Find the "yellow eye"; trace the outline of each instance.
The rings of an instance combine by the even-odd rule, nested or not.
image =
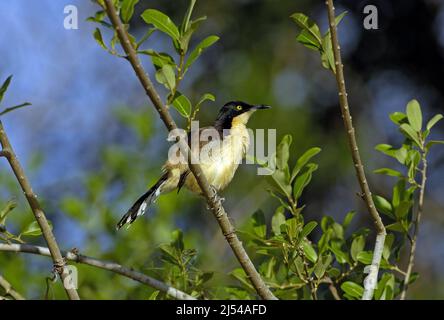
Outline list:
[[[240,111],[241,109],[242,111],[242,106],[238,105],[237,107],[236,105],[236,110]]]

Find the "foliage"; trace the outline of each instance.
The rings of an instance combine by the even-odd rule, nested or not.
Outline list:
[[[190,51],[190,42],[194,33],[198,30],[202,22],[206,20],[205,16],[200,17],[193,20],[192,15],[196,0],[191,0],[188,8],[179,27],[167,15],[160,11],[155,9],[148,9],[143,12],[141,17],[146,24],[150,27],[142,38],[138,41],[129,33],[131,43],[138,54],[150,56],[153,65],[156,71],[155,78],[158,83],[164,86],[168,93],[166,99],[168,105],[172,105],[178,112],[183,117],[187,120],[187,128],[190,129],[191,123],[196,117],[202,105],[207,101],[215,101],[214,95],[207,93],[204,94],[193,104],[188,97],[179,91],[179,86],[185,75],[203,52],[218,41],[219,37],[212,35],[207,37],[200,42]],[[151,36],[156,31],[160,32],[167,36],[171,41],[177,56],[176,59],[166,52],[159,52],[151,48],[143,49],[142,46]],[[133,16],[134,8],[138,1],[130,0],[123,0],[116,3],[116,7],[120,13],[122,20],[126,23],[125,26],[129,30],[129,23]],[[126,56],[121,55],[116,52],[115,46],[119,41],[115,30],[109,46],[105,44],[100,28],[96,28],[93,35],[98,44],[110,53],[123,58]],[[105,7],[103,3],[99,2],[103,9],[97,12],[94,17],[87,18],[90,21],[95,22],[107,28],[112,29],[112,25],[104,21],[106,16]]]
[[[230,279],[221,273],[225,266],[219,256],[204,250],[209,245],[202,235],[209,228],[191,197],[179,194],[158,203],[162,217],[150,211],[150,222],[140,218],[131,228],[131,233],[116,234],[113,230],[116,219],[139,191],[157,174],[162,158],[146,162],[153,154],[148,151],[157,138],[148,111],[119,108],[113,113],[120,130],[130,131],[133,147],[117,143],[101,147],[99,166],[84,176],[81,190],[71,190],[63,180],[55,187],[68,189],[60,199],[46,199],[45,203],[53,212],[66,214],[72,226],[72,235],[81,227],[87,235],[80,251],[134,267],[198,298],[204,299],[221,298],[253,299],[257,297],[242,269],[231,270]],[[269,213],[265,207],[255,212],[239,233],[247,241],[256,266],[277,297],[284,299],[360,299],[363,291],[364,268],[371,263],[372,255],[369,244],[371,233],[370,229],[357,226],[355,211],[348,212],[340,222],[325,214],[320,221],[311,220],[304,200],[311,183],[317,176],[318,164],[312,160],[323,156],[319,147],[310,148],[292,163],[292,135],[285,135],[272,161],[277,170],[269,177],[270,197],[277,207]],[[379,169],[374,172],[395,178],[392,196],[375,195],[374,199],[379,212],[383,213],[389,231],[384,248],[381,274],[374,298],[384,300],[394,299],[399,295],[405,273],[399,266],[402,252],[414,232],[423,165],[432,147],[444,141],[428,139],[432,128],[444,116],[436,114],[424,127],[419,104],[415,99],[407,104],[406,113],[396,112],[390,115],[390,119],[398,126],[405,139],[399,149],[383,143],[375,149],[397,160],[397,166]],[[158,10],[148,9],[143,12],[142,19],[150,27],[141,39],[130,38],[139,54],[150,56],[156,71],[156,80],[167,89],[167,101],[189,122],[196,117],[202,104],[215,97],[206,93],[194,104],[179,89],[180,82],[202,53],[219,39],[215,36],[208,36],[189,51],[192,36],[206,18],[191,19],[195,2],[192,0],[180,26],[176,25],[171,18]],[[79,265],[81,296],[88,299],[114,299],[131,298],[168,299],[164,293],[147,288],[118,276]],[[16,201],[8,195],[18,193],[11,178],[1,175],[1,182],[7,198],[0,210],[0,241],[38,243],[40,234],[39,229],[29,215],[17,214],[25,210],[21,198]],[[323,67],[335,71],[329,32],[322,35],[317,25],[302,13],[291,16],[302,30],[296,39],[309,48],[320,52]],[[25,283],[18,284],[18,290],[26,290],[33,296],[42,297],[44,280],[40,273],[30,274],[26,267],[27,261],[19,256],[5,256],[0,257],[5,272],[35,284],[27,289]],[[142,48],[154,32],[160,32],[171,41],[177,58],[167,53]],[[126,28],[130,28],[137,0],[114,1]],[[125,58],[115,50],[118,39],[114,32],[109,44],[104,41],[101,28],[94,30],[94,38],[108,53]],[[178,211],[195,220],[196,227],[171,232],[172,226],[182,226]],[[111,31],[105,11],[101,10],[88,19]],[[10,81],[9,77],[0,90],[1,101]],[[53,298],[62,298],[61,288],[56,286]],[[413,274],[409,281],[414,282],[419,275]],[[337,17],[337,24],[343,19],[344,13]],[[23,106],[8,108],[0,114]],[[53,214],[56,228],[58,214]]]

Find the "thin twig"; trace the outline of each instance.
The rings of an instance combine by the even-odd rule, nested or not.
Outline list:
[[[0,274],[0,286],[4,289],[5,293],[5,296],[9,295],[10,296],[16,300],[25,300],[25,298],[13,288],[11,284],[3,277]]]
[[[411,241],[411,245],[409,255],[409,260],[408,265],[403,284],[400,299],[405,301],[407,291],[409,284],[410,278],[414,264],[415,253],[416,249],[418,232],[422,214],[423,210],[426,181],[427,179],[426,173],[427,175],[427,162],[425,153],[423,151],[422,156],[422,166],[423,166],[421,171],[422,175],[419,198],[418,203],[418,209],[415,221],[414,222],[414,233]]]
[[[371,192],[369,188],[365,174],[364,167],[360,155],[348,103],[345,81],[339,43],[337,33],[337,29],[335,21],[335,13],[333,4],[333,0],[327,0],[326,3],[328,10],[328,17],[335,63],[335,73],[339,94],[339,99],[343,121],[347,134],[349,146],[351,150],[352,157],[357,177],[368,211],[373,218],[377,234],[373,255],[372,264],[367,269],[369,274],[364,281],[364,293],[362,299],[367,300],[371,299],[376,286],[386,233],[386,231],[380,216],[374,204]]]
[[[218,222],[223,234],[241,265],[260,297],[264,299],[276,299],[262,279],[254,266],[237,235],[235,230],[229,219],[227,214],[217,193],[209,184],[197,162],[198,161],[191,161],[194,155],[189,151],[189,145],[179,137],[178,142],[180,149],[187,157],[190,169],[196,179],[204,197],[206,198],[208,205]],[[127,32],[122,23],[114,7],[112,0],[105,0],[106,11],[118,35],[121,44],[141,84],[167,128],[169,131],[177,129],[177,125],[161,100],[148,75],[143,68],[135,50],[130,41]]]
[[[60,276],[63,284],[71,284],[71,278],[69,272],[66,267],[66,263],[62,256],[54,235],[43,210],[40,204],[22,167],[16,156],[5,131],[2,123],[0,120],[0,141],[2,148],[2,153],[8,161],[10,166],[18,181],[39,226],[50,251],[53,261],[55,269]],[[63,285],[70,300],[79,300],[77,290],[69,285]]]
[[[324,283],[328,284],[328,287],[330,292],[335,300],[342,300],[338,293],[337,289],[335,285],[335,282],[329,277],[324,277],[320,282],[320,283]]]
[[[78,254],[71,251],[64,251],[63,255],[67,260],[95,267],[113,272],[134,280],[154,288],[163,292],[174,298],[181,300],[196,300],[195,298],[158,280],[114,262],[103,261],[98,259]],[[25,244],[0,244],[0,251],[30,253],[50,257],[50,253],[48,248]]]

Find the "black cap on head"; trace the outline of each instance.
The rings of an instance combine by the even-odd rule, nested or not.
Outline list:
[[[239,101],[229,101],[220,109],[219,114],[216,120],[216,126],[217,126],[223,129],[227,129],[231,128],[231,124],[233,119],[238,116],[246,112],[250,111],[254,111],[260,109],[267,109],[271,106],[263,105],[252,105],[245,102]]]

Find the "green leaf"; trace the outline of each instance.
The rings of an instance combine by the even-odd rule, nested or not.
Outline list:
[[[187,31],[183,32],[182,33],[179,43],[181,49],[184,54],[188,51],[189,42],[193,33],[197,30],[201,23],[206,20],[206,15],[195,20],[190,22]]]
[[[24,236],[38,236],[42,234],[41,228],[40,227],[37,221],[34,221],[28,225],[21,233],[19,237]],[[52,224],[48,221],[49,224],[52,231]]]
[[[131,19],[133,15],[135,5],[140,1],[138,0],[124,0],[121,7],[121,13],[122,19],[124,23],[128,23]]]
[[[384,273],[381,278],[381,279],[378,283],[374,293],[376,301],[377,300],[386,300],[387,298],[392,299],[388,297],[387,296],[387,288],[390,288],[393,293],[394,287],[394,274]]]
[[[407,151],[404,146],[399,149],[394,149],[391,145],[385,144],[378,144],[375,148],[376,150],[389,156],[395,158],[402,164],[404,164],[407,155]]]
[[[183,20],[181,27],[182,34],[184,34],[189,28],[190,21],[191,17],[196,1],[197,0],[190,0],[190,3],[186,13]]]
[[[10,107],[9,107],[0,112],[0,116],[2,116],[8,113],[17,109],[22,108],[28,106],[32,105],[30,104],[32,103],[26,102],[24,103],[16,106]]]
[[[155,291],[149,296],[148,300],[156,300],[157,297],[160,292],[161,291],[157,290]]]
[[[312,163],[308,163],[310,164],[307,164],[302,173],[296,177],[295,182],[293,188],[293,196],[295,200],[299,199],[304,189],[309,183],[310,182],[312,177],[312,173],[317,170],[318,166],[319,165]]]
[[[290,135],[285,135],[277,147],[276,158],[276,164],[278,168],[279,169],[285,171],[288,167],[288,161],[290,156],[290,152],[289,149],[292,142],[292,136]]]
[[[403,226],[400,222],[397,222],[390,224],[386,226],[387,231],[388,230],[404,233],[406,232],[404,227]]]
[[[360,235],[354,239],[352,243],[350,252],[351,256],[354,261],[357,261],[357,257],[359,253],[363,251],[365,246],[365,239],[363,235]]]
[[[199,101],[196,105],[194,109],[194,116],[200,109],[201,104],[205,102],[206,101],[215,101],[215,96],[209,93],[205,93],[207,94],[202,95]]]
[[[180,114],[186,118],[190,117],[191,111],[191,103],[187,97],[178,91],[172,103],[174,107]]]
[[[310,221],[312,222],[307,223],[303,228],[299,236],[301,240],[308,236],[318,224],[318,223],[314,221]]]
[[[219,37],[213,35],[206,38],[200,42],[190,54],[185,65],[184,69],[187,70],[197,59],[202,53],[205,49],[209,47],[219,40]]]
[[[103,49],[108,50],[107,46],[106,45],[103,40],[103,38],[101,32],[99,28],[96,28],[94,32],[93,31],[93,36],[96,41]]]
[[[234,270],[229,274],[239,281],[247,288],[251,290],[254,290],[252,286],[250,281],[242,268],[238,268]]]
[[[400,125],[401,132],[408,138],[414,142],[419,148],[421,145],[418,134],[409,124],[407,124],[404,123]]]
[[[291,177],[291,181],[293,181],[295,177],[299,174],[300,170],[306,165],[311,158],[318,154],[321,150],[321,149],[317,147],[313,147],[308,150],[298,159],[294,168],[293,169]]]
[[[316,263],[318,257],[316,252],[312,245],[307,241],[303,240],[302,245],[305,255],[309,261],[313,262],[311,263]]]
[[[420,107],[420,106],[417,100],[413,99],[407,104],[406,111],[407,117],[409,122],[411,126],[416,132],[420,132],[422,127],[422,113]]]
[[[347,228],[350,224],[356,213],[355,211],[351,211],[347,213],[342,224],[344,230],[347,229]]]
[[[172,66],[168,64],[164,64],[159,70],[158,69],[155,75],[157,81],[162,84],[168,89],[173,90],[175,86],[176,83],[175,78],[175,73]]]
[[[14,200],[9,200],[4,207],[0,212],[0,226],[3,225],[5,225],[6,219],[8,214],[12,212],[16,207],[17,206],[17,202]]]
[[[285,213],[285,208],[282,206],[281,206],[277,208],[272,218],[271,225],[274,235],[280,235],[281,233],[281,225],[285,224],[286,219],[285,218],[284,211]]]
[[[397,218],[401,220],[405,218],[409,212],[410,208],[412,204],[410,201],[401,201],[397,207],[395,211],[395,214]]]
[[[330,69],[335,75],[336,73],[336,68],[333,51],[331,37],[329,32],[323,39],[322,44],[321,60],[323,68]]]
[[[433,140],[429,141],[426,145],[426,149],[427,151],[431,148],[430,147],[436,144],[444,144],[444,141],[436,140]]]
[[[384,244],[383,253],[382,255],[384,259],[388,261],[388,260],[390,257],[392,245],[393,245],[395,238],[393,233],[388,233],[390,234],[387,234]]]
[[[289,183],[288,178],[285,172],[279,169],[276,169],[274,173],[273,173],[271,177],[274,182],[276,187],[279,192],[289,198],[291,197],[291,186]]]
[[[312,50],[319,51],[322,49],[322,45],[316,37],[312,35],[310,31],[306,29],[304,29],[297,35],[296,40],[302,44],[306,47]]]
[[[330,249],[334,254],[338,263],[341,264],[345,264],[349,259],[347,253],[343,252],[341,248],[341,244],[337,241],[333,241],[330,245]]]
[[[407,118],[406,114],[405,114],[401,112],[395,112],[391,114],[390,113],[389,117],[391,120],[393,122],[398,125],[400,125],[407,122]]]
[[[331,255],[329,253],[328,255],[320,257],[317,262],[315,266],[313,271],[315,275],[318,279],[321,279],[324,275],[327,269],[330,265],[333,259]]]
[[[265,218],[264,213],[260,210],[259,210],[255,212],[252,217],[253,225],[253,229],[255,234],[261,238],[265,238],[266,236],[266,231],[267,233]]]
[[[432,130],[430,129],[439,121],[443,118],[443,115],[442,114],[438,114],[433,117],[433,118],[429,120],[426,126],[427,131],[428,130]]]
[[[361,251],[361,252],[357,254],[357,260],[362,263],[366,265],[370,265],[372,263],[373,253],[372,251]]]
[[[154,67],[155,66],[156,70],[163,67],[166,64],[170,64],[168,65],[174,66],[176,65],[174,60],[171,56],[166,53],[161,52],[157,52],[151,49],[146,49],[148,50],[142,50],[138,51],[138,54],[142,54],[151,56]]]
[[[330,29],[328,29],[328,30],[322,39],[322,51],[321,56],[322,64],[326,69],[330,69],[335,75],[336,71],[336,67],[335,64],[333,51],[331,38],[330,33]],[[338,26],[342,19],[348,11],[344,11],[335,18],[336,27],[337,26]]]
[[[349,281],[347,281],[341,284],[341,289],[347,294],[351,297],[357,299],[361,299],[362,296],[364,291],[363,287],[356,283]]]
[[[302,13],[296,13],[290,16],[295,22],[302,30],[301,34],[304,34],[302,41],[306,41],[317,48],[321,48],[322,41],[321,40],[321,34],[319,28],[315,22]]]
[[[10,84],[12,79],[12,75],[10,75],[4,82],[0,88],[0,103],[3,99],[4,95],[8,88]]]
[[[403,178],[404,176],[402,173],[396,170],[388,168],[381,168],[373,171],[377,174],[382,174],[395,177]]]
[[[378,211],[385,214],[390,217],[390,218],[395,219],[395,217],[393,213],[393,209],[391,203],[387,200],[381,196],[377,195],[373,195],[373,200]]]
[[[179,41],[180,35],[179,31],[177,27],[168,16],[161,12],[157,10],[153,9],[147,9],[142,13],[141,17],[147,24],[151,24],[159,30],[165,33],[170,36],[174,40]]]
[[[402,179],[398,181],[393,188],[392,203],[392,204],[395,209],[404,198],[405,192],[405,181],[406,180]]]

